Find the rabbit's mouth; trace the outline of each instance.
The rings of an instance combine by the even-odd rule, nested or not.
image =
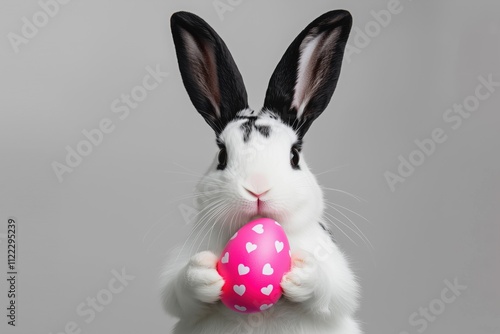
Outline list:
[[[257,216],[264,217],[263,211],[267,211],[267,206],[268,206],[266,202],[258,198],[257,199],[253,205],[254,207],[256,217]]]
[[[268,202],[270,201],[264,201],[262,200],[258,199],[251,205],[253,206],[250,220],[258,219],[259,218],[269,218],[277,220],[277,219],[281,217],[280,213],[272,207],[271,203]]]
[[[257,213],[259,214],[261,213],[263,204],[262,205],[262,200],[258,199],[257,200]]]

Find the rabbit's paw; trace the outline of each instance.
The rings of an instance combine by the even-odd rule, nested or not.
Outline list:
[[[189,261],[186,272],[186,282],[193,294],[194,298],[202,302],[209,303],[214,303],[219,300],[221,294],[221,290],[224,284],[224,280],[219,274],[216,269],[218,259],[216,255],[209,251],[204,251],[194,255]]]
[[[304,302],[312,298],[320,278],[318,274],[318,264],[313,255],[305,252],[292,255],[292,267],[291,271],[284,275],[281,284],[285,297],[293,302]]]

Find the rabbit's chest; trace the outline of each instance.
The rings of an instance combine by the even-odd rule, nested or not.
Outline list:
[[[350,334],[350,332],[342,331],[335,331],[336,325],[332,318],[331,322],[320,321],[316,318],[307,314],[307,311],[298,306],[281,299],[275,306],[264,312],[248,314],[240,314],[228,309],[221,304],[217,304],[214,308],[212,313],[195,324],[186,319],[180,322],[176,328],[174,334],[252,334],[324,334]]]

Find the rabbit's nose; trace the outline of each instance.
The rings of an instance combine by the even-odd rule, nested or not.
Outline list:
[[[248,193],[257,198],[259,198],[269,192],[270,189],[269,189],[265,191],[260,193],[256,193],[246,188],[244,188]]]
[[[242,185],[245,190],[254,197],[259,198],[269,192],[271,185],[269,184],[269,180],[267,176],[261,173],[252,173]]]

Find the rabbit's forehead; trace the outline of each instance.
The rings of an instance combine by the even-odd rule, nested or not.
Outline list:
[[[278,118],[270,117],[265,115],[263,116],[246,116],[238,117],[227,125],[219,138],[223,142],[227,145],[251,145],[256,142],[260,143],[264,142],[271,143],[278,141],[282,143],[285,142],[291,144],[295,143],[298,139],[298,136],[292,128],[285,124]]]

